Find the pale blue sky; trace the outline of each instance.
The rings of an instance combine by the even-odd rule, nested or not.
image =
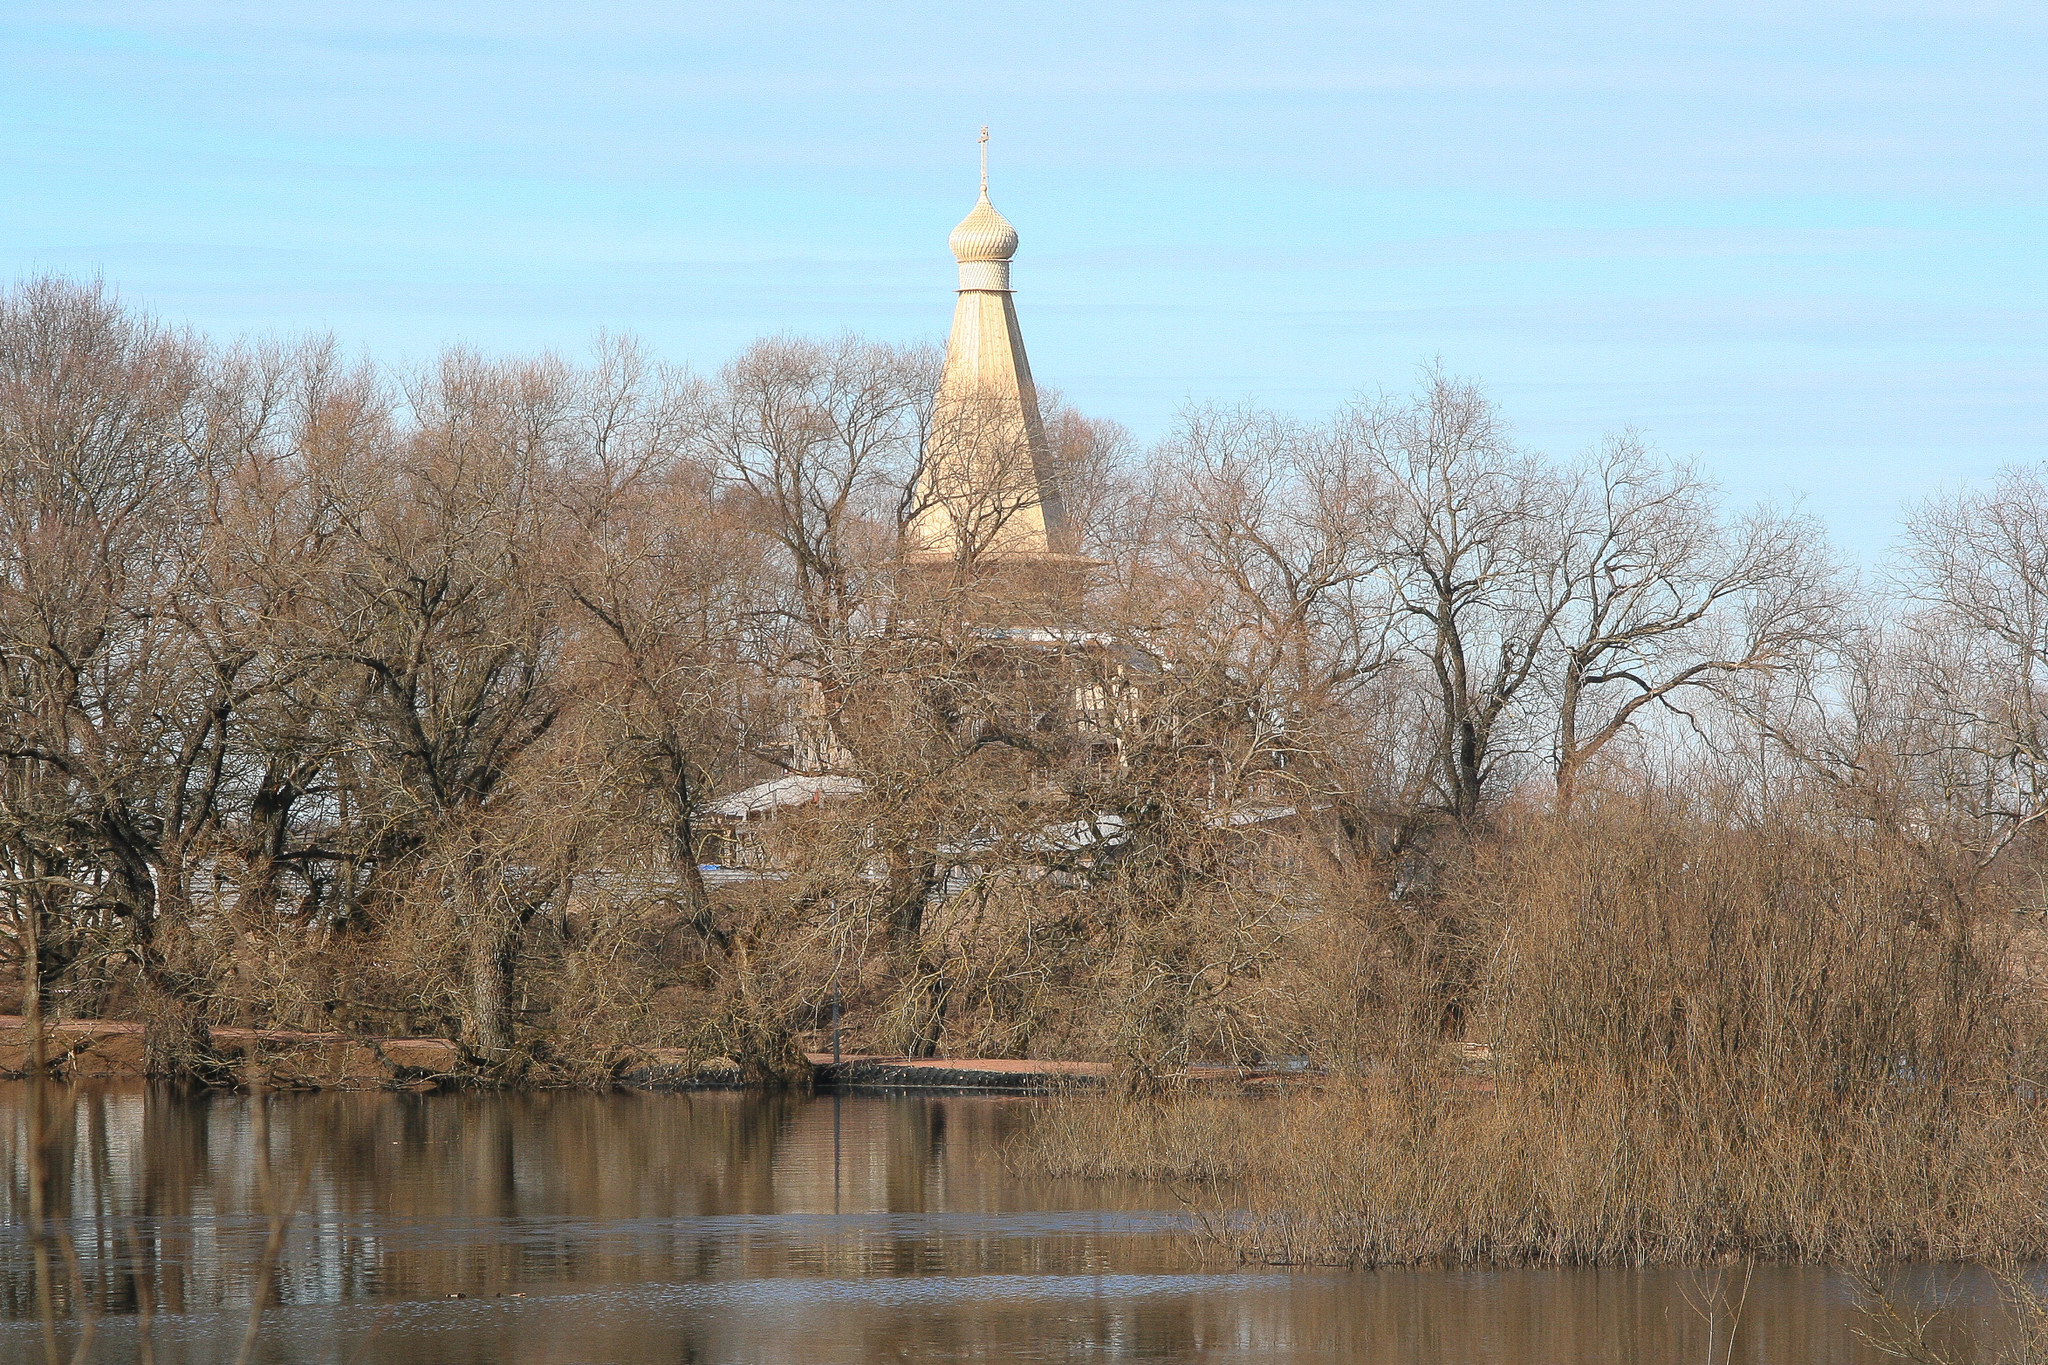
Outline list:
[[[1360,390],[1404,387],[1428,357],[1487,381],[1528,443],[1566,454],[1627,423],[1700,462],[1738,495],[1801,498],[1866,558],[1883,549],[1903,499],[2048,453],[2048,6],[2011,4],[905,4],[213,3],[9,3],[0,12],[0,272],[100,273],[133,301],[220,335],[331,330],[349,347],[403,362],[457,340],[491,351],[582,350],[599,327],[637,332],[666,356],[710,369],[756,334],[786,331],[935,339],[949,321],[953,272],[944,237],[974,199],[974,132],[993,125],[993,199],[1019,227],[1018,304],[1040,380],[1150,438],[1191,398],[1324,412]]]

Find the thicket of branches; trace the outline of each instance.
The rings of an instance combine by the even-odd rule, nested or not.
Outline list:
[[[603,1077],[640,1045],[673,1044],[783,1074],[836,1000],[858,1048],[1115,1057],[1143,1080],[1203,1058],[1382,1055],[1392,1037],[1521,1036],[1499,1009],[1472,878],[1530,838],[1748,848],[1790,830],[1846,867],[1872,847],[1910,872],[1910,891],[1857,901],[1853,877],[1828,884],[1871,936],[1937,925],[1926,941],[1985,954],[1984,918],[2033,910],[2048,757],[2040,665],[2048,645],[2048,484],[2034,471],[1912,509],[1897,573],[1861,584],[1839,569],[1810,519],[1774,508],[1731,510],[1695,468],[1623,433],[1570,460],[1523,451],[1476,387],[1432,371],[1414,393],[1366,399],[1317,424],[1250,410],[1192,409],[1157,447],[1047,401],[1072,549],[1101,561],[1072,628],[1022,637],[1001,575],[912,571],[904,530],[931,509],[919,461],[934,444],[934,355],[859,341],[764,340],[710,376],[662,367],[615,339],[585,365],[451,353],[417,373],[346,362],[329,343],[230,348],[161,326],[90,285],[36,279],[0,295],[0,952],[47,1014],[143,1017],[164,1059],[187,1056],[204,1023],[453,1035],[487,1073]],[[862,788],[766,825],[763,877],[706,885],[707,820],[718,798],[781,773],[824,770]]]

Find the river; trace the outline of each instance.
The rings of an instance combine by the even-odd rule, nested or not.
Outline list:
[[[1853,1335],[1857,1315],[1847,1283],[1815,1268],[1760,1268],[1751,1277],[1731,1347],[1722,1319],[1709,1340],[1708,1308],[1741,1292],[1742,1270],[1348,1270],[1248,1268],[1203,1261],[1170,1187],[1023,1177],[1005,1165],[1002,1141],[1038,1102],[1029,1098],[620,1093],[271,1095],[260,1120],[248,1096],[135,1084],[68,1091],[53,1166],[89,1302],[101,1305],[94,1359],[126,1362],[139,1358],[138,1283],[154,1302],[154,1357],[165,1365],[234,1361],[269,1220],[258,1137],[267,1128],[270,1182],[295,1205],[278,1270],[278,1305],[263,1317],[256,1361],[478,1365],[746,1361],[1353,1361],[1540,1365],[1722,1360],[1808,1364],[1881,1360]],[[42,1358],[25,1212],[24,1085],[0,1085],[0,1124],[11,1174],[0,1213],[0,1361]]]

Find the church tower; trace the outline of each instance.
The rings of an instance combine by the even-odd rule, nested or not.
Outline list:
[[[1011,291],[1010,268],[1019,240],[1016,230],[990,203],[987,186],[987,130],[983,129],[981,198],[948,239],[960,269],[956,306],[905,546],[905,558],[928,578],[995,590],[1010,601],[1005,613],[1053,625],[1075,611],[1090,561],[1074,553],[1052,452],[1046,438]]]

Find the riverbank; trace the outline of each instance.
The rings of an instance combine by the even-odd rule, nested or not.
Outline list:
[[[219,1027],[205,1030],[209,1069],[226,1079],[247,1077],[252,1056],[265,1084],[277,1089],[432,1089],[471,1070],[459,1045],[446,1038],[361,1039],[348,1034]],[[142,1079],[167,1072],[164,1062],[152,1056],[145,1025],[134,1021],[67,1020],[44,1025],[44,1053],[48,1072],[62,1079]],[[0,1076],[19,1079],[30,1071],[30,1039],[22,1016],[0,1016]]]
[[[438,1037],[362,1038],[347,1034],[237,1028],[207,1029],[205,1065],[195,1068],[187,1058],[183,1073],[214,1077],[226,1085],[247,1085],[254,1074],[267,1088],[297,1090],[427,1090],[479,1082],[485,1074],[457,1041]],[[805,1053],[809,1073],[796,1078],[823,1090],[952,1091],[1033,1094],[1102,1087],[1114,1077],[1115,1067],[1108,1062],[986,1058],[920,1058],[897,1055]],[[172,1069],[151,1054],[143,1023],[78,1019],[44,1025],[46,1070],[61,1079],[145,1079]],[[682,1049],[644,1048],[623,1054],[614,1070],[614,1083],[622,1088],[660,1091],[745,1088],[748,1083],[739,1065],[728,1058],[704,1059]],[[22,1016],[0,1016],[0,1078],[22,1078],[29,1070],[29,1040]],[[1202,1086],[1262,1085],[1280,1073],[1258,1067],[1194,1066],[1184,1079]]]

